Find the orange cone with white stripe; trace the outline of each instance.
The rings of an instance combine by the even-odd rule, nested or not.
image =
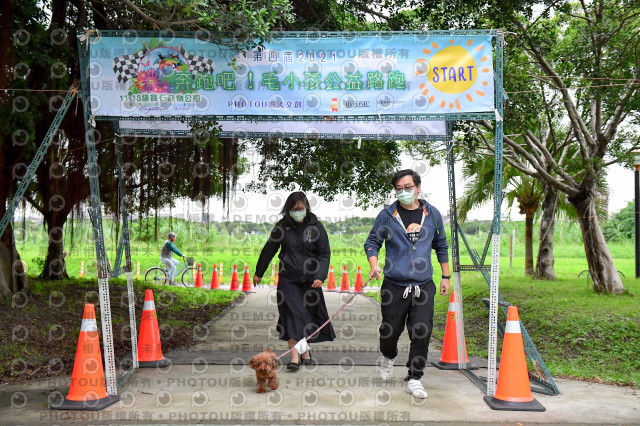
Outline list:
[[[210,289],[218,289],[219,287],[219,282],[217,268],[216,264],[214,264],[212,276],[211,285]]]
[[[145,297],[138,342],[139,367],[143,368],[152,367],[165,367],[171,364],[170,360],[164,358],[161,347],[160,335],[152,289],[147,289],[145,293]]]
[[[248,264],[245,263],[245,267],[243,279],[242,291],[247,292],[247,291],[251,291],[251,284],[249,272],[248,268]]]
[[[496,390],[494,396],[485,396],[484,400],[493,410],[522,411],[545,411],[545,407],[532,396],[519,318],[517,306],[509,306],[505,330]]]
[[[457,340],[454,296],[454,292],[451,292],[446,324],[441,358],[439,362],[431,362],[436,368],[447,370],[458,370],[458,363]],[[467,353],[466,342],[465,338],[465,345],[464,345],[466,368],[470,370],[478,369],[478,367],[472,365],[469,360]]]
[[[51,409],[62,410],[84,410],[97,411],[107,407],[120,400],[120,396],[107,394],[97,325],[96,321],[95,308],[93,304],[85,304],[72,375],[69,392],[64,401],[57,405],[51,405]]]
[[[195,284],[195,287],[200,288],[204,287],[203,286],[203,280],[201,268],[201,264],[199,263],[198,262],[197,268]]]
[[[229,290],[239,290],[239,286],[237,269],[237,265],[235,264],[234,263],[231,281],[231,284]]]
[[[341,291],[349,291],[350,289],[350,285],[346,266],[343,266],[343,272],[341,282]]]
[[[355,292],[362,292],[363,290],[363,280],[362,276],[361,267],[359,266],[358,265],[357,272],[355,283]]]
[[[333,266],[331,265],[329,269],[327,284],[327,291],[336,291],[336,286],[334,272]]]

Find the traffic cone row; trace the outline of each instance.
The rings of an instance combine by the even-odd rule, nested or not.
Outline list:
[[[362,292],[363,290],[363,282],[361,268],[359,265],[357,268],[357,272],[355,284],[355,292]]]
[[[211,289],[218,289],[219,287],[219,279],[218,275],[217,268],[216,264],[214,264],[211,283]]]
[[[245,263],[245,267],[243,279],[242,291],[245,292],[251,291],[251,285],[248,267],[248,264]]]
[[[141,368],[154,367],[166,367],[170,365],[171,361],[164,358],[161,347],[160,334],[152,289],[147,289],[145,293],[145,297],[138,341],[138,347],[139,365]]]
[[[239,285],[238,278],[237,267],[234,263],[232,274],[231,282],[229,290],[239,290]]]
[[[330,291],[336,291],[336,286],[334,272],[333,266],[331,265],[329,269],[327,284],[327,290]]]
[[[203,286],[203,281],[201,268],[201,264],[199,263],[198,263],[196,272],[195,287],[200,288],[204,287]]]
[[[346,266],[343,266],[343,271],[341,283],[341,291],[349,291],[350,289],[350,285]]]
[[[270,285],[275,285],[275,263],[272,263],[271,274]]]

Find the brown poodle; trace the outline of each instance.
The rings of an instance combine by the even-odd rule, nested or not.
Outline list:
[[[277,370],[279,363],[276,354],[270,349],[266,349],[266,350],[252,357],[249,362],[249,366],[256,371],[256,376],[258,384],[257,393],[264,393],[267,391],[265,385],[266,383],[270,389],[275,390],[278,388],[277,374]]]

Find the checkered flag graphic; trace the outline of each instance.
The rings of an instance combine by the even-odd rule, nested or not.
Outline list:
[[[125,55],[117,57],[113,60],[113,70],[116,75],[117,79],[119,83],[123,83],[131,79],[136,77],[137,70],[140,60],[145,56],[145,51],[141,49],[141,51],[131,55]]]
[[[192,55],[187,52],[182,47],[181,52],[187,60],[189,67],[191,71],[194,76],[198,73],[213,73],[215,66],[213,60],[208,58],[196,55]]]

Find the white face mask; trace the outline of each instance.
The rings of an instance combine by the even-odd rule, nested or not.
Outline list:
[[[406,205],[410,205],[415,199],[415,195],[414,190],[403,190],[401,191],[396,191],[396,197],[400,203]]]
[[[306,209],[299,211],[290,210],[289,213],[293,220],[294,220],[297,222],[302,222],[304,219],[306,215]]]

